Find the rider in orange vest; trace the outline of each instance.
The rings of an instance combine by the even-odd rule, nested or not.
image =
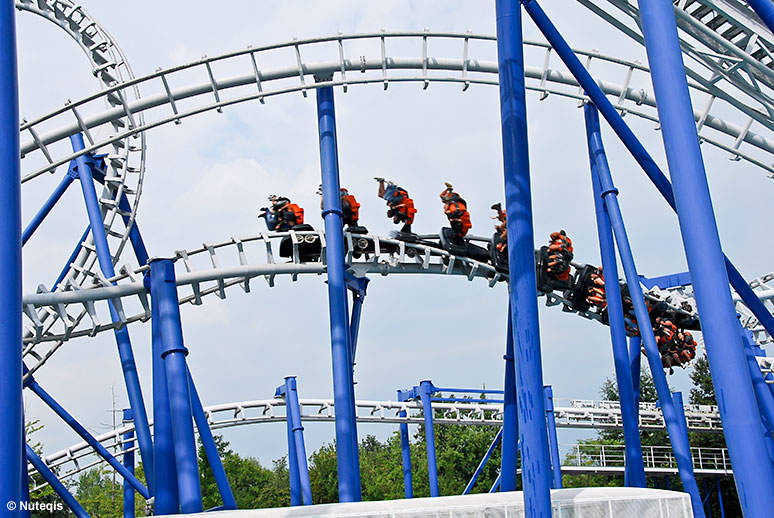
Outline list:
[[[411,226],[414,220],[414,216],[417,211],[414,206],[414,201],[409,196],[406,190],[389,181],[386,182],[384,178],[376,177],[375,180],[379,183],[378,196],[384,199],[388,206],[387,216],[393,219],[393,222],[397,224],[403,222],[404,224],[400,231],[404,233],[411,233]]]
[[[568,280],[570,271],[570,262],[573,258],[573,248],[571,239],[566,234],[564,230],[551,233],[548,249],[548,257],[547,272],[553,277],[558,280]]]
[[[357,201],[354,195],[349,194],[348,190],[342,187],[340,188],[341,198],[341,203],[343,224],[348,226],[353,227],[358,225],[360,204]],[[321,197],[320,206],[323,210],[322,188],[321,184],[317,192]]]
[[[266,217],[267,226],[270,230],[285,231],[290,229],[297,225],[303,224],[304,220],[304,209],[296,204],[290,202],[289,198],[272,195],[270,199],[272,206]]]
[[[458,237],[463,238],[468,232],[472,226],[470,219],[470,215],[467,209],[465,200],[460,197],[453,189],[452,184],[446,183],[446,189],[439,195],[444,204],[444,212],[449,220],[452,229]]]

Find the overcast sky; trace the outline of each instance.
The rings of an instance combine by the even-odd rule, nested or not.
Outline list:
[[[255,216],[269,194],[284,194],[305,207],[308,223],[321,228],[316,190],[320,181],[315,97],[293,94],[226,108],[223,114],[209,113],[148,132],[147,175],[137,219],[151,255],[161,256],[265,229]],[[409,190],[417,204],[416,232],[434,233],[446,222],[437,196],[447,180],[469,201],[475,235],[492,235],[489,205],[503,199],[502,160],[497,87],[431,84],[425,92],[418,84],[392,85],[386,93],[380,85],[351,87],[348,93],[336,90],[341,181],[361,202],[361,222],[380,236],[392,230],[372,177],[390,177]],[[386,30],[423,30],[495,34],[494,2],[412,2],[303,1],[87,2],[82,6],[117,39],[137,76],[221,53],[300,38]],[[439,386],[502,387],[507,297],[503,284],[490,289],[482,279],[397,276],[372,278],[363,313],[356,372],[358,399],[395,399],[395,391],[429,378]],[[326,284],[316,275],[293,283],[283,277],[272,290],[256,278],[250,295],[234,288],[223,301],[210,296],[203,306],[184,306],[181,310],[189,363],[205,405],[271,397],[285,375],[297,375],[300,398],[332,397]],[[577,262],[599,264],[582,113],[574,100],[528,94],[536,244],[546,242],[549,232],[563,228],[573,238]],[[703,149],[724,248],[746,277],[770,272],[771,183],[760,170],[705,145]],[[26,12],[18,16],[22,116],[38,116],[99,90],[80,49],[60,29]],[[113,385],[118,409],[128,405],[112,333],[66,343],[36,378],[89,429],[99,434],[110,427]],[[614,371],[607,327],[546,306],[540,300],[541,335],[545,383],[553,385],[556,398],[597,399],[600,383]],[[604,136],[640,274],[656,276],[686,269],[676,218],[606,126]],[[42,283],[50,286],[87,222],[79,190],[75,186],[25,249],[25,293]],[[573,2],[553,2],[544,6],[573,47],[646,62],[645,51]],[[264,464],[285,454],[285,426],[276,424],[223,431],[238,452],[259,457]],[[47,425],[37,436],[50,454],[79,440],[32,396],[26,395],[28,417],[39,418]],[[150,407],[150,325],[137,323],[130,328],[146,400]],[[63,172],[24,186],[24,221],[28,221]],[[629,115],[628,121],[666,172],[660,133],[649,123]],[[308,451],[333,438],[332,424],[307,425]],[[668,377],[674,388],[687,389],[687,371]],[[392,427],[364,426],[359,433],[390,434]],[[542,55],[530,54],[527,65],[542,66]],[[526,20],[526,35],[539,40],[537,30]],[[577,436],[560,431],[560,443]],[[488,59],[496,60],[493,44]]]

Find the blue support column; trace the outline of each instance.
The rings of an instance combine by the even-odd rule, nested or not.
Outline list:
[[[480,462],[462,494],[464,495],[469,494],[496,448],[502,440],[504,427],[501,427],[496,435],[490,444],[489,448]],[[499,475],[500,477],[502,474],[502,468]]]
[[[771,0],[747,0],[747,3],[755,12],[772,33],[774,33],[774,5]]]
[[[302,505],[303,501],[302,497],[300,477],[299,467],[297,461],[298,456],[296,451],[295,440],[293,433],[293,421],[289,406],[286,405],[286,421],[288,448],[289,482],[290,490],[290,506],[297,506]]]
[[[716,485],[718,497],[719,505],[721,516],[721,518],[725,518],[724,507],[721,488],[720,483],[720,478],[716,478]]]
[[[358,454],[355,443],[354,400],[352,386],[349,339],[350,335],[346,296],[344,244],[336,138],[334,95],[332,87],[323,87],[316,90],[323,197],[324,203],[323,214],[326,236],[326,257],[330,320],[334,396],[336,411],[337,462],[339,497],[340,502],[357,501],[359,481],[355,479]]]
[[[304,429],[302,424],[300,411],[299,400],[297,392],[296,378],[293,376],[285,378],[285,387],[286,411],[291,419],[292,425],[291,429],[296,457],[293,461],[297,464],[301,492],[304,505],[313,505],[312,497],[303,432]]]
[[[122,435],[123,465],[130,474],[134,475],[135,471],[135,458],[134,451],[130,451],[134,446],[134,432],[130,431]],[[135,518],[135,498],[134,489],[129,483],[125,478],[123,485],[123,518]],[[132,413],[131,409],[123,409],[123,425],[132,424]]]
[[[511,307],[509,302],[506,341],[504,387],[503,425],[500,434],[504,435],[501,454],[501,491],[515,491],[517,486],[518,450],[519,426],[515,363],[515,356],[513,336]]]
[[[90,518],[88,514],[58,478],[38,456],[29,445],[25,445],[26,451],[26,458],[62,500],[67,507],[74,513],[77,518]],[[12,516],[13,512],[8,511],[3,505],[3,512],[8,514],[4,516]]]
[[[640,387],[641,375],[641,338],[638,336],[629,337],[629,358],[631,369],[631,377],[634,394],[636,416],[639,420]]]
[[[66,174],[57,186],[54,191],[30,222],[25,228],[22,235],[22,245],[24,245],[34,233],[73,181],[73,177],[68,174]]]
[[[151,492],[154,493],[152,445],[149,425],[128,329],[124,326],[114,332],[130,404],[132,408],[143,465]],[[100,268],[104,276],[108,278],[115,276],[114,268],[95,187],[92,170],[83,154],[76,159],[78,175],[82,189]],[[70,137],[73,150],[79,151],[85,148],[82,134],[78,133]],[[111,321],[115,323],[122,321],[113,305],[109,302]]]
[[[665,376],[647,308],[644,300],[634,260],[618,202],[617,197],[618,192],[614,185],[605,161],[597,160],[597,166],[593,172],[597,175],[595,181],[599,182],[620,255],[642,339],[645,347],[650,368],[658,395],[667,429],[685,491],[691,495],[694,513],[697,518],[704,518],[697,485],[694,476],[689,447],[683,435],[667,381]],[[588,126],[593,129],[590,139],[596,155],[604,154],[599,127],[597,110],[591,107],[586,112]]]
[[[237,509],[237,505],[231,488],[206,415],[201,401],[195,386],[193,378],[189,369],[188,374],[188,379],[191,403],[193,416],[199,436],[220,495],[223,502],[222,509],[226,509],[230,510]]]
[[[432,383],[428,380],[422,380],[420,384],[418,392],[423,407],[428,470],[430,496],[435,497],[439,496],[438,476],[436,458],[436,452],[434,432],[434,417],[430,395],[435,391]]]
[[[410,445],[408,429],[408,424],[404,422],[399,424],[400,432],[402,459],[402,464],[404,479],[404,490],[405,498],[413,498],[413,490],[412,469],[410,451]],[[405,410],[401,410],[398,415],[403,418],[407,417],[407,413]],[[398,391],[398,397],[401,401],[401,391]]]
[[[501,474],[498,474],[494,482],[489,491],[489,493],[493,493],[497,492],[501,485]]]
[[[561,459],[559,455],[558,441],[553,402],[553,394],[552,387],[548,385],[544,387],[546,415],[551,458],[552,472],[552,489],[562,489]]]
[[[21,215],[18,87],[15,18],[14,2],[6,1],[0,5],[0,107],[0,287],[0,369],[0,467],[0,499],[3,516],[18,516],[18,512],[6,510],[4,502],[20,502],[21,478],[23,458],[23,412],[21,404],[22,382],[22,323],[20,311],[22,304],[21,267]]]
[[[665,376],[647,308],[643,296],[634,260],[617,198],[618,191],[613,184],[609,170],[602,161],[597,161],[597,168],[593,171],[597,176],[595,181],[599,182],[615,237],[633,304],[640,333],[647,352],[647,357],[661,406],[665,422],[685,491],[690,494],[693,506],[694,516],[700,518],[704,516],[698,489],[694,476],[689,447],[683,435],[667,381]],[[590,127],[595,128],[590,140],[594,146],[596,154],[603,153],[597,113],[596,109],[590,109],[585,112]]]
[[[631,154],[672,209],[677,210],[671,184],[650,155],[634,134],[594,80],[535,0],[522,0],[525,9],[548,41],[607,121]],[[774,316],[767,309],[727,257],[725,261],[729,281],[746,305],[770,334],[774,335]]]
[[[121,215],[126,226],[132,225],[129,232],[129,237],[137,259],[139,264],[142,266],[147,264],[149,257],[148,253],[138,227],[136,220],[132,222],[129,216],[125,215]],[[119,204],[119,209],[127,213],[131,212],[131,207],[125,195],[122,195]]]
[[[584,108],[594,201],[601,259],[603,267],[608,319],[612,345],[617,386],[619,396],[625,443],[625,485],[631,487],[647,487],[638,422],[638,405],[633,386],[629,350],[627,346],[626,333],[614,241],[609,218],[602,195],[601,186],[597,180],[599,167],[609,168],[601,140],[593,140],[599,133],[598,117],[594,114],[589,115],[590,110],[596,112],[596,108],[588,104]]]
[[[49,394],[31,377],[27,381],[26,386],[31,390],[52,410],[88,444],[117,472],[146,499],[151,497],[146,487],[131,473],[91,434],[76,420]]]
[[[180,510],[174,442],[165,367],[162,357],[164,350],[164,344],[159,306],[154,301],[151,305],[152,353],[153,404],[154,426],[153,455],[153,474],[155,482],[155,495],[154,511],[156,515],[178,514]],[[151,290],[150,281],[150,275],[146,274],[144,281],[146,290]]]
[[[166,377],[174,441],[174,447],[181,512],[185,514],[203,511],[197,457],[197,450],[193,426],[188,371],[185,359],[188,353],[184,345],[175,277],[174,264],[171,259],[152,259],[150,263],[150,275],[152,304],[157,305],[164,348],[161,356],[163,360]]]
[[[519,425],[522,447],[521,452],[525,507],[530,510],[534,518],[546,518],[551,516],[550,481],[550,459],[543,401],[543,381],[539,331],[529,164],[521,13],[519,4],[512,0],[496,0],[497,37],[506,209],[508,214],[509,288],[514,340],[518,358],[516,362],[519,412]]]
[[[728,449],[743,512],[747,517],[766,516],[774,506],[774,471],[769,463],[760,462],[768,453],[762,436],[748,432],[759,428],[759,418],[751,381],[740,342],[724,257],[721,248],[692,109],[671,0],[653,0],[640,4],[640,14],[668,163],[671,174],[678,217],[687,261],[693,282],[694,293]]]

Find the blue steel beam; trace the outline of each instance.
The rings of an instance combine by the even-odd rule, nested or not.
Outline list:
[[[68,508],[74,513],[77,518],[91,518],[88,514],[58,478],[38,456],[29,445],[25,445],[26,449],[26,458],[63,501]],[[3,513],[9,512],[6,516],[12,516],[13,512],[7,510],[6,506],[3,506]]]
[[[339,502],[357,501],[359,482],[356,478],[356,466],[359,462],[356,441],[356,423],[353,418],[354,412],[349,341],[350,335],[346,293],[344,244],[336,136],[334,93],[332,87],[323,87],[316,90],[321,169],[323,196],[323,217],[325,222],[326,244],[326,257],[329,303],[334,399],[336,408],[344,410],[336,413],[335,425],[336,429]]]
[[[146,487],[130,472],[96,439],[74,418],[47,392],[31,377],[27,381],[26,386],[31,390],[69,426],[107,462],[117,472],[146,499],[149,499],[151,495]]]
[[[413,498],[413,490],[412,471],[410,451],[410,443],[407,423],[400,423],[399,427],[400,431],[402,462],[402,466],[404,478],[404,492],[405,498]],[[399,413],[399,417],[407,417],[407,412],[402,409]],[[401,401],[401,391],[398,391],[398,397]]]
[[[739,329],[745,353],[746,360],[751,377],[759,410],[768,428],[768,436],[774,436],[774,397],[764,377],[756,358],[754,349],[755,345],[750,332],[739,324]]]
[[[550,462],[543,396],[543,383],[538,314],[528,146],[522,24],[520,6],[515,0],[496,0],[497,42],[506,208],[508,215],[507,226],[509,266],[509,291],[515,348],[517,352],[516,364],[521,442],[522,475],[525,507],[531,510],[533,518],[547,518],[551,516],[550,479]]]
[[[728,275],[720,242],[693,114],[673,7],[671,0],[652,0],[640,3],[640,16],[657,104],[663,139],[671,176],[678,217],[688,266],[691,273],[695,298],[725,437],[743,512],[748,518],[768,515],[774,507],[774,472],[770,464],[759,462],[768,454],[762,435],[749,431],[759,429],[760,421],[749,371],[746,364],[728,283]]]
[[[553,392],[551,386],[545,386],[544,389],[547,424],[551,458],[552,472],[552,489],[562,489],[561,459],[559,452],[556,425],[553,402]]]
[[[697,518],[704,518],[699,494],[694,475],[689,446],[683,435],[663,368],[648,312],[639,282],[639,278],[617,198],[618,191],[613,184],[606,161],[597,159],[597,167],[592,171],[596,176],[595,181],[599,182],[613,231],[632,300],[641,337],[645,347],[650,368],[661,406],[665,423],[675,456],[683,486],[691,497],[694,514]],[[593,108],[586,110],[588,124],[592,131],[589,139],[595,156],[604,155],[604,149],[602,144],[597,110]]]
[[[290,506],[297,506],[302,505],[303,501],[301,489],[300,474],[299,467],[297,461],[297,455],[295,441],[293,433],[293,424],[292,417],[288,414],[286,417],[286,425],[288,448],[289,481],[290,499]]]
[[[67,173],[64,176],[53,192],[23,231],[22,238],[22,246],[27,242],[47,216],[73,181],[75,179]]]
[[[20,479],[20,495],[21,502],[30,502],[29,475],[27,462],[22,462],[22,471]],[[22,436],[23,442],[21,450],[26,453],[26,422],[24,422],[24,416],[22,413],[22,422],[24,423]],[[21,510],[21,516],[24,518],[31,518],[31,513],[29,507],[25,510]],[[19,395],[23,400],[23,393]],[[24,406],[23,401],[22,402],[22,411]],[[23,452],[23,458],[27,456]]]
[[[625,443],[625,485],[631,487],[647,487],[639,428],[637,404],[632,382],[632,375],[624,318],[615,248],[610,221],[602,195],[601,186],[597,180],[598,161],[604,161],[603,167],[608,167],[600,138],[597,149],[593,137],[599,131],[598,118],[588,112],[597,109],[588,103],[584,108],[593,195],[600,251],[604,275],[604,283],[617,386],[619,396]]]
[[[133,476],[135,471],[135,457],[133,449],[134,445],[134,431],[130,431],[122,435],[123,463],[124,466]],[[134,488],[129,484],[127,480],[123,481],[123,518],[135,518],[135,499]],[[131,409],[124,409],[122,422],[125,425],[132,423],[132,413]]]
[[[154,424],[153,451],[153,476],[155,481],[154,492],[155,499],[154,506],[154,512],[159,515],[178,514],[180,510],[174,442],[165,368],[162,357],[164,346],[159,305],[152,301],[151,308],[153,405]],[[144,278],[144,284],[147,291],[151,291],[151,276],[147,272]]]
[[[122,218],[126,227],[132,226],[129,231],[129,237],[137,259],[139,264],[142,266],[148,264],[149,256],[143,240],[140,233],[136,220],[132,221],[130,217],[127,215],[122,214]],[[125,195],[122,195],[119,202],[119,209],[124,212],[129,213],[131,212],[131,207]]]
[[[515,491],[517,486],[518,450],[519,424],[516,379],[515,354],[513,337],[511,308],[509,303],[507,319],[506,349],[504,357],[505,362],[503,412],[503,425],[498,435],[504,435],[501,454],[501,470],[502,480],[501,485],[502,491]],[[468,484],[471,488],[475,480]]]
[[[597,84],[539,5],[536,0],[522,0],[525,9],[546,39],[561,59],[625,146],[672,209],[676,211],[675,201],[670,182],[650,155]],[[768,332],[774,336],[774,317],[756,295],[729,259],[724,257],[729,281],[742,300]]]
[[[237,504],[230,485],[211,430],[192,376],[188,369],[188,379],[193,417],[195,422],[201,443],[204,450],[221,498],[223,502],[222,508],[229,510],[237,509]]]
[[[62,282],[67,274],[70,270],[70,265],[74,262],[81,250],[82,246],[84,242],[87,238],[91,230],[90,224],[87,226],[81,237],[78,241],[71,255],[65,263],[65,264],[59,275],[53,285],[51,289],[52,292],[56,290],[57,286]]]
[[[436,450],[434,432],[434,415],[430,396],[435,390],[432,384],[429,380],[422,380],[419,385],[418,392],[423,408],[428,469],[430,496],[435,497],[439,496],[438,473],[436,459]]]
[[[648,313],[634,260],[618,202],[617,191],[605,163],[597,160],[597,167],[594,172],[598,175],[595,181],[600,183],[603,196],[623,266],[643,344],[647,353],[648,362],[661,406],[661,410],[680,474],[684,489],[691,497],[694,515],[699,518],[704,516],[698,487],[694,476],[690,449],[683,435],[664,371]],[[590,125],[595,128],[592,139],[599,154],[602,149],[597,110],[586,110],[586,117],[591,118]]]
[[[286,410],[288,418],[292,421],[292,426],[291,430],[294,444],[296,457],[293,461],[297,464],[301,491],[304,505],[312,505],[313,503],[306,452],[303,433],[304,428],[302,423],[296,381],[296,377],[285,377],[285,388]]]
[[[17,57],[14,2],[6,1],[0,4],[0,96],[0,287],[0,382],[0,476],[0,502],[20,502],[21,477],[23,458],[22,361],[22,324],[19,312],[21,305],[21,211]],[[16,511],[8,510],[5,505],[0,505],[4,516],[19,516]]]
[[[771,0],[747,0],[747,3],[755,12],[772,33],[774,33],[774,5]]]
[[[463,495],[469,494],[496,448],[502,440],[504,427],[501,427],[492,441],[487,451],[477,467],[475,471],[463,492]],[[498,476],[501,476],[503,472],[502,468]]]
[[[638,336],[629,337],[629,359],[631,371],[632,388],[634,393],[635,414],[639,423],[640,384],[641,378],[641,338]]]
[[[151,259],[150,266],[151,292],[152,304],[157,305],[163,345],[162,357],[165,369],[171,416],[181,513],[186,514],[203,511],[201,490],[199,476],[196,444],[193,425],[188,370],[186,363],[187,350],[184,344],[173,261],[169,259]]]
[[[154,494],[152,445],[150,429],[128,329],[124,326],[114,332],[130,405],[133,411],[140,451],[150,490]],[[104,276],[108,278],[116,276],[94,184],[93,170],[87,161],[87,156],[81,155],[76,160],[78,175],[82,189],[90,226],[100,267]],[[79,132],[70,137],[73,150],[77,152],[84,149],[83,137]],[[120,322],[120,318],[113,304],[108,302],[112,323]]]

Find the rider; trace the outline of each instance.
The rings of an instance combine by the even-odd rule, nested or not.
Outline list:
[[[457,237],[462,238],[466,235],[472,226],[470,219],[470,215],[467,209],[465,200],[460,197],[453,189],[452,185],[447,181],[445,190],[439,195],[444,205],[444,212],[449,220],[452,229]]]
[[[388,207],[387,216],[393,219],[394,224],[405,223],[401,229],[401,233],[411,233],[411,224],[413,223],[415,214],[417,211],[414,207],[414,201],[409,197],[408,192],[395,184],[380,177],[375,177],[375,180],[379,183],[378,196],[385,199]]]
[[[349,227],[353,227],[358,226],[360,204],[357,201],[354,196],[349,194],[348,190],[342,187],[340,190],[341,198],[341,204],[343,224]],[[322,185],[320,185],[317,192],[321,197],[321,201],[320,208],[323,209],[323,198]]]
[[[588,290],[587,301],[590,305],[597,306],[604,309],[607,305],[605,292],[604,277],[601,265],[597,271],[591,273],[589,278],[590,280],[590,284]]]
[[[507,249],[507,217],[506,210],[503,209],[501,203],[497,203],[491,206],[491,209],[496,211],[497,215],[492,217],[492,219],[496,219],[500,221],[500,224],[494,226],[498,234],[496,248],[498,252],[505,252]]]
[[[286,231],[297,225],[303,224],[304,220],[304,210],[296,204],[292,203],[288,197],[272,195],[268,197],[271,204],[271,208],[262,208],[259,217],[264,217],[268,230]]]
[[[571,239],[567,236],[564,230],[551,233],[548,249],[548,261],[546,270],[550,276],[557,280],[565,280],[569,279],[570,267],[570,262],[573,258],[573,248]]]

